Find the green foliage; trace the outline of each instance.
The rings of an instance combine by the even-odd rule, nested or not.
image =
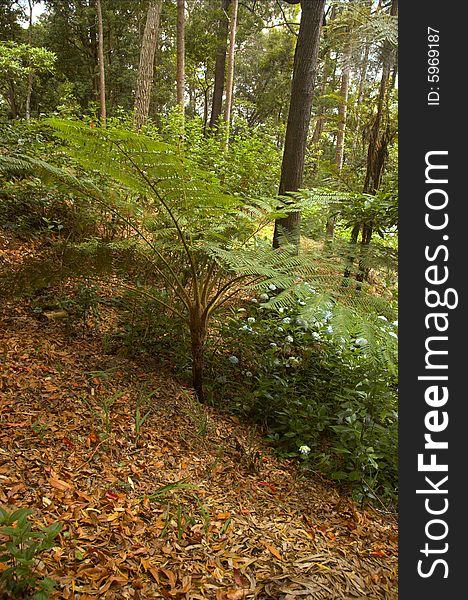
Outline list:
[[[79,177],[72,172],[41,160],[22,155],[0,157],[0,169],[11,176],[34,174],[44,182],[93,201],[126,223],[131,234],[124,240],[107,243],[110,253],[126,250],[135,265],[132,273],[122,268],[122,286],[141,293],[170,313],[184,320],[190,330],[194,387],[199,397],[203,398],[202,385],[203,350],[209,318],[217,309],[247,286],[262,286],[265,279],[284,288],[292,288],[298,276],[313,271],[313,265],[285,251],[277,253],[269,246],[260,247],[255,240],[260,231],[271,224],[277,216],[298,208],[298,203],[285,205],[280,212],[275,199],[252,200],[224,193],[218,180],[181,155],[179,149],[146,136],[120,129],[91,128],[86,124],[61,120],[48,120],[67,145],[63,148],[84,168],[96,172],[92,178]],[[85,255],[100,249],[95,239],[74,248]],[[108,186],[102,189],[98,174],[108,177]]]
[[[3,584],[6,590],[20,596],[26,593],[30,593],[32,598],[39,600],[47,600],[54,587],[54,582],[46,577],[41,578],[37,573],[36,568],[38,555],[54,546],[54,540],[62,528],[58,522],[47,527],[43,527],[34,532],[29,518],[33,511],[23,508],[10,512],[0,507],[0,561],[6,564],[7,568],[0,573],[0,585]]]
[[[309,285],[309,296],[299,300],[295,306],[274,308],[278,290],[271,290],[248,304],[227,321],[217,324],[223,345],[216,353],[211,365],[215,389],[224,389],[227,398],[233,395],[228,407],[263,424],[280,452],[289,456],[302,456],[304,468],[319,470],[351,488],[356,498],[367,497],[395,501],[397,481],[397,366],[396,323],[390,321],[395,315],[388,304],[385,316],[370,309],[363,310],[364,302],[354,307],[333,301],[330,297],[317,293]]]

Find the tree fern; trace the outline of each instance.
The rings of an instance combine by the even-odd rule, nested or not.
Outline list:
[[[228,300],[247,287],[262,291],[274,286],[281,291],[272,301],[273,306],[287,305],[295,298],[306,298],[311,285],[331,290],[337,277],[319,270],[310,256],[293,256],[285,247],[276,251],[259,241],[259,234],[279,216],[308,205],[310,198],[305,194],[299,194],[279,212],[277,198],[246,199],[239,196],[225,194],[216,179],[180,155],[176,148],[134,132],[110,128],[91,128],[84,123],[54,119],[47,121],[64,143],[63,150],[89,173],[89,177],[78,176],[70,169],[59,168],[47,162],[22,155],[0,157],[0,171],[13,177],[20,177],[31,174],[51,185],[57,186],[98,204],[127,224],[129,233],[126,238],[105,244],[90,240],[80,245],[70,245],[62,258],[71,265],[87,264],[83,257],[101,253],[101,268],[105,262],[118,269],[123,287],[136,290],[186,321],[191,335],[193,366],[192,370],[193,384],[199,398],[203,400],[203,354],[210,316]],[[57,276],[71,273],[62,266],[59,274],[57,268],[52,270]],[[328,193],[328,201],[339,202],[338,198]],[[95,268],[95,275],[102,274],[102,269]]]

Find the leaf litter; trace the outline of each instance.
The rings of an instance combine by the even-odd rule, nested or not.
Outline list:
[[[132,360],[104,354],[99,334],[70,339],[59,320],[39,320],[26,301],[3,304],[0,328],[0,505],[6,508],[31,507],[37,525],[64,524],[55,547],[41,557],[38,569],[58,583],[52,598],[72,600],[173,598],[231,600],[258,598],[296,599],[397,599],[397,526],[395,517],[356,505],[319,474],[305,478],[293,461],[277,458],[258,433],[248,425],[196,403],[189,389],[147,359]],[[150,395],[143,409],[150,412],[138,433],[134,414],[143,389]],[[197,431],[197,409],[210,426]]]

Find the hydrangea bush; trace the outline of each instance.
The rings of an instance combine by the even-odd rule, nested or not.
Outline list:
[[[321,471],[351,487],[355,498],[369,497],[379,500],[395,500],[397,489],[397,323],[384,315],[359,315],[329,302],[313,303],[314,309],[309,308],[307,299],[298,300],[294,307],[272,309],[268,305],[278,290],[272,289],[232,312],[231,318],[218,324],[224,345],[217,353],[221,358],[213,363],[214,398],[224,392],[229,407],[262,423],[280,452],[287,456],[297,456],[305,468]],[[310,286],[310,298],[316,293]]]

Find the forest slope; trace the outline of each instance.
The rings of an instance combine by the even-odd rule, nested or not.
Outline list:
[[[358,506],[318,474],[306,479],[293,461],[278,460],[254,428],[196,403],[191,392],[147,357],[135,360],[104,353],[99,327],[72,336],[63,319],[49,319],[34,312],[30,301],[3,303],[0,325],[0,504],[6,507],[28,507],[34,509],[35,524],[48,524],[58,520],[64,525],[53,549],[44,554],[38,568],[58,583],[54,597],[81,600],[96,598],[211,598],[233,600],[242,598],[389,599],[397,597],[396,521],[391,517]],[[13,264],[34,248],[0,232],[0,263]],[[150,413],[137,436],[136,425],[137,402],[142,414]]]

